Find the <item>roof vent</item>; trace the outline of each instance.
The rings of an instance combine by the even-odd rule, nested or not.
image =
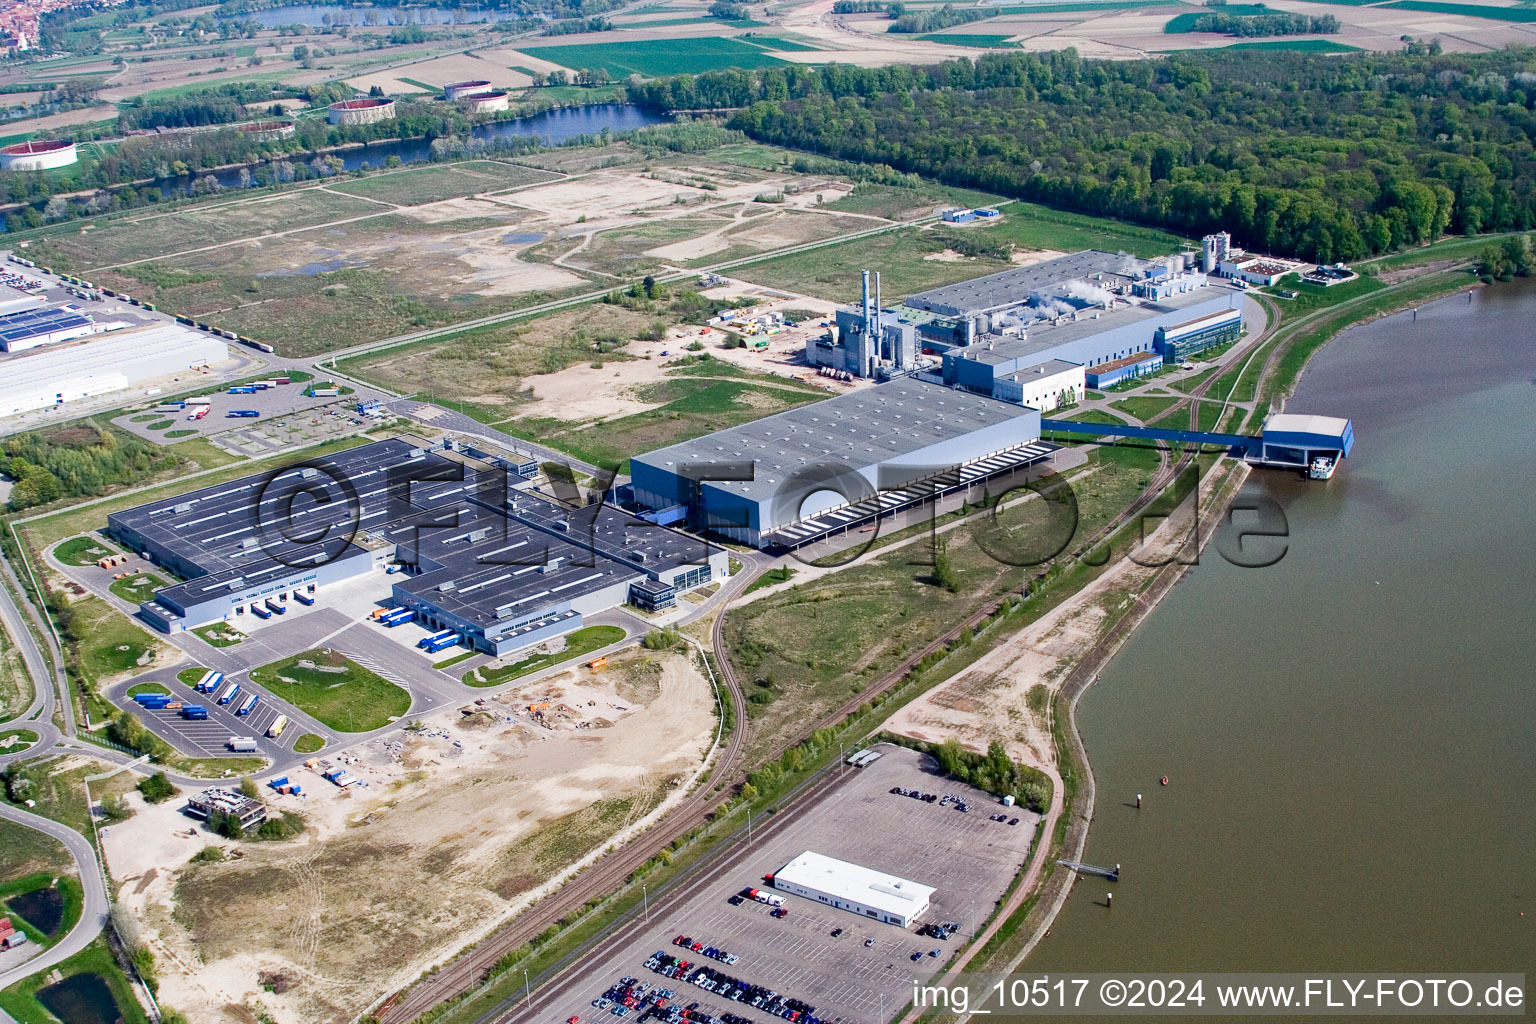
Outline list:
[[[448,580],[439,584],[436,588],[439,592],[448,592],[454,590],[456,586],[456,581],[452,580]]]

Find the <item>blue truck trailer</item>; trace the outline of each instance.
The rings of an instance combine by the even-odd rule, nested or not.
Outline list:
[[[419,639],[416,644],[417,648],[427,649],[433,644],[438,642],[446,638],[451,638],[456,636],[455,631],[451,629],[446,629],[438,633]]]
[[[253,604],[250,611],[259,618],[264,620],[272,618],[272,613],[260,604]]]
[[[286,614],[286,607],[276,600],[272,598],[268,598],[265,602],[266,608],[275,614],[280,615]]]
[[[258,694],[251,693],[242,701],[236,711],[236,715],[242,717],[248,715],[257,705],[260,699]]]
[[[448,637],[434,640],[424,648],[428,654],[438,653],[456,646],[460,643],[460,638],[456,633]]]
[[[227,414],[227,418],[258,418],[260,414],[259,410],[242,409],[237,410],[230,410]]]
[[[381,620],[384,626],[391,628],[408,623],[414,620],[415,614],[413,610],[405,610],[398,614],[387,617]]]
[[[228,705],[240,693],[240,684],[236,683],[232,683],[219,693],[216,699],[217,705]]]
[[[188,705],[181,710],[181,714],[184,719],[191,720],[205,720],[209,718],[208,710],[204,707],[199,705]]]
[[[297,602],[306,606],[312,606],[315,602],[315,598],[303,592],[295,592],[293,596]]]

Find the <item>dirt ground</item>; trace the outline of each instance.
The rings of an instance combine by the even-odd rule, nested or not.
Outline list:
[[[512,70],[500,62],[472,53],[459,53],[410,64],[397,71],[384,71],[349,79],[347,83],[364,92],[376,83],[389,92],[403,92],[418,91],[418,87],[402,81],[399,75],[417,82],[440,87],[451,82],[478,80],[489,81],[494,87],[505,89],[526,87],[531,84],[531,76]]]
[[[160,964],[161,999],[199,1021],[248,1020],[238,1008],[258,1002],[282,1024],[353,1018],[379,997],[486,934],[613,842],[634,835],[688,789],[715,737],[714,695],[688,658],[636,651],[597,676],[583,667],[478,704],[471,692],[463,707],[424,723],[425,728],[371,741],[327,759],[359,776],[361,785],[341,791],[308,769],[287,773],[307,791],[304,799],[267,793],[269,812],[298,811],[307,820],[304,835],[285,843],[237,842],[184,833],[194,824],[176,812],[181,800],[141,811],[106,838],[106,857],[120,896],[142,921]],[[190,862],[208,844],[224,847],[229,858],[218,864]],[[551,703],[542,721],[527,713],[528,703]]]
[[[1009,637],[971,665],[895,713],[881,728],[928,742],[954,738],[969,749],[983,752],[994,739],[1002,742],[1015,760],[1054,773],[1056,758],[1050,735],[1049,704],[1071,670],[1148,584],[1156,570],[1123,558],[1059,607]],[[1187,502],[1176,514],[1167,518],[1137,553],[1140,562],[1155,564],[1190,550],[1191,513]],[[1202,480],[1202,492],[1212,493],[1226,476]],[[1202,531],[1213,526],[1203,522]]]

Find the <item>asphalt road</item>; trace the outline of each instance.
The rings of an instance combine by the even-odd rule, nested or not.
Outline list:
[[[84,894],[84,904],[80,919],[65,937],[40,955],[0,975],[0,990],[39,971],[49,968],[84,950],[106,925],[109,905],[106,889],[93,847],[81,834],[52,820],[0,803],[0,818],[37,830],[61,841],[74,859]]]

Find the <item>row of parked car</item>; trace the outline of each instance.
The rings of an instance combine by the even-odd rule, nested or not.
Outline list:
[[[996,813],[990,816],[990,820],[1015,826],[1018,824],[1020,819],[1016,817],[1010,818],[1008,814],[1004,813]]]
[[[948,940],[960,927],[959,922],[944,922],[940,924],[936,923],[924,924],[918,928],[917,934],[921,936],[929,936],[941,940]]]
[[[795,998],[785,996],[761,986],[741,980],[709,966],[694,966],[659,949],[645,963],[646,968],[668,977],[678,978],[723,998],[749,1005],[795,1024],[822,1024],[821,1019],[814,1016],[815,1007]]]
[[[890,793],[918,799],[925,802],[932,803],[937,802],[939,798],[938,795],[925,793],[914,789],[897,786],[891,788]]]
[[[727,964],[735,964],[740,957],[713,946],[708,946],[685,935],[678,935],[674,940],[674,944],[694,952]]]

